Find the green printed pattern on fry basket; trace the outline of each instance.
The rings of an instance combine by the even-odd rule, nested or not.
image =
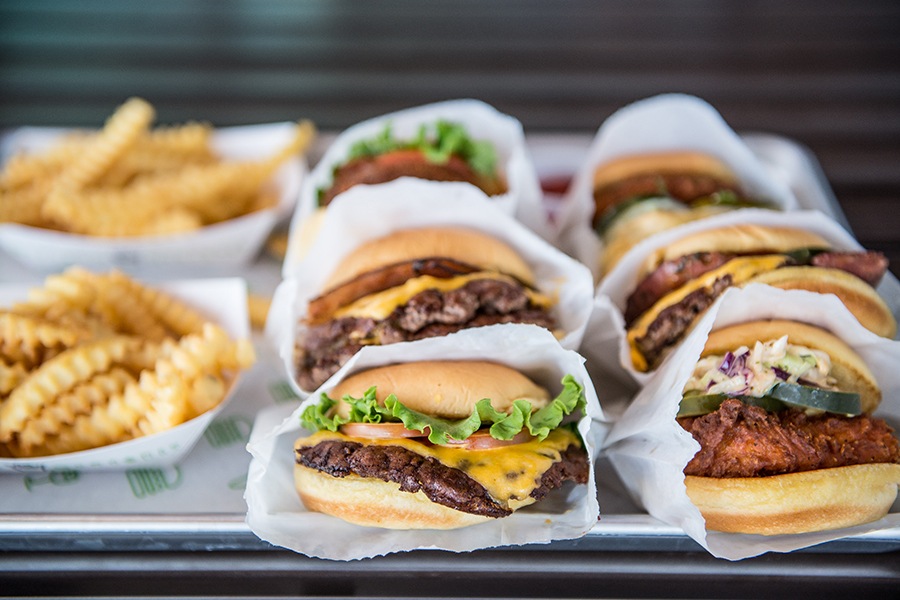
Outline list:
[[[58,486],[69,485],[78,481],[80,477],[80,472],[72,470],[58,470],[38,475],[29,475],[24,477],[23,483],[28,491],[33,491],[35,487],[45,485]]]
[[[210,424],[204,434],[204,438],[211,447],[216,448],[221,448],[233,445],[237,443],[246,443],[249,439],[250,431],[252,427],[252,421],[248,417],[241,415],[232,415],[216,419]]]
[[[183,480],[180,468],[176,466],[169,469],[138,469],[128,470],[126,474],[129,485],[135,498],[142,499],[170,490],[178,489]]]
[[[278,404],[299,400],[299,396],[294,391],[289,382],[283,380],[271,383],[268,387],[269,393],[275,403]]]

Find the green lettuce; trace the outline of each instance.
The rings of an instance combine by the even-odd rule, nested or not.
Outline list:
[[[445,419],[424,414],[406,407],[393,393],[386,398],[383,406],[377,402],[374,387],[368,389],[360,399],[345,395],[342,399],[350,405],[348,417],[341,417],[332,410],[337,403],[323,392],[318,403],[308,405],[301,415],[302,426],[310,430],[323,430],[336,431],[342,424],[351,422],[358,423],[402,422],[407,429],[426,433],[430,442],[437,444],[446,444],[451,440],[462,441],[489,423],[490,436],[499,440],[510,440],[526,428],[530,434],[541,440],[545,439],[551,431],[559,426],[568,415],[584,410],[586,403],[583,386],[569,374],[562,379],[563,388],[559,395],[542,408],[534,411],[531,402],[524,399],[514,400],[510,414],[493,409],[489,398],[480,399],[469,416],[459,420]]]
[[[493,144],[487,141],[477,141],[472,139],[461,124],[440,120],[434,126],[434,133],[430,134],[426,125],[420,127],[416,136],[410,140],[399,140],[394,137],[390,123],[378,134],[374,137],[357,141],[349,150],[347,160],[375,156],[396,150],[413,149],[421,151],[429,161],[439,164],[447,162],[452,155],[457,155],[467,162],[477,173],[490,177],[495,173],[497,157]]]

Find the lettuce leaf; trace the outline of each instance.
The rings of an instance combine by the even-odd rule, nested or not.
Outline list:
[[[301,420],[306,429],[335,431],[346,422],[367,423],[402,422],[407,429],[426,433],[430,442],[437,444],[447,444],[450,439],[461,441],[466,439],[485,425],[490,425],[490,435],[497,440],[510,440],[525,428],[536,438],[543,440],[571,414],[584,411],[586,404],[583,386],[568,374],[562,380],[563,388],[559,395],[542,408],[534,411],[530,401],[523,399],[514,400],[509,414],[494,409],[489,398],[480,399],[469,416],[459,420],[452,420],[431,416],[406,407],[393,393],[386,398],[382,407],[375,398],[376,387],[369,388],[360,399],[345,394],[343,400],[351,405],[347,419],[331,414],[337,402],[322,393],[319,403],[308,406],[303,412]]]
[[[439,164],[447,162],[452,155],[457,155],[467,162],[477,173],[487,176],[495,175],[497,156],[493,144],[487,141],[477,141],[472,139],[461,124],[440,120],[434,124],[434,133],[430,135],[426,125],[421,126],[416,136],[410,140],[398,140],[393,136],[391,124],[387,124],[382,132],[371,138],[360,140],[353,144],[349,150],[347,160],[375,156],[396,150],[413,149],[421,151],[429,161]]]

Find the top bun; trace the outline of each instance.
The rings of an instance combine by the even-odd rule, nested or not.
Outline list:
[[[501,241],[477,230],[451,227],[427,227],[398,231],[364,243],[346,256],[334,270],[323,289],[327,290],[377,268],[418,258],[437,257],[451,258],[488,270],[498,271],[514,277],[529,286],[534,286],[535,278],[532,269],[513,248]]]
[[[381,405],[390,393],[410,409],[443,418],[459,419],[470,416],[476,403],[483,398],[489,398],[494,409],[507,413],[516,399],[528,399],[536,409],[549,404],[550,397],[547,391],[516,370],[497,363],[478,361],[424,361],[384,366],[356,373],[340,382],[329,394],[331,398],[339,400],[346,394],[359,399],[371,386],[376,386],[376,397]],[[341,401],[338,406],[338,414],[348,415],[348,405]]]
[[[642,273],[648,273],[664,262],[699,252],[723,252],[741,254],[761,253],[765,252],[780,253],[806,248],[830,248],[832,244],[817,234],[801,229],[750,224],[739,224],[696,232],[655,250],[645,261]]]
[[[876,409],[881,400],[881,390],[873,374],[863,360],[850,346],[828,331],[815,326],[795,321],[779,320],[768,320],[742,323],[712,331],[700,356],[724,354],[741,346],[752,347],[757,341],[766,342],[787,335],[789,343],[804,346],[825,352],[831,358],[832,368],[830,375],[836,379],[838,388],[842,391],[860,393],[861,409],[866,413],[870,413]]]
[[[719,182],[724,186],[733,187],[737,186],[737,179],[730,167],[714,156],[696,151],[669,151],[671,152],[645,153],[624,156],[597,166],[594,172],[594,191],[598,190],[635,176],[646,175],[697,175],[711,178]],[[603,198],[597,198],[596,214],[601,214],[612,205],[624,199],[611,195],[607,197],[602,193]]]

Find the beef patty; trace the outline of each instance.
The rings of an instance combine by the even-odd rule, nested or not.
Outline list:
[[[378,479],[399,484],[402,491],[413,493],[421,491],[433,502],[467,513],[497,518],[508,516],[512,511],[496,502],[482,485],[478,483],[461,470],[444,465],[434,458],[422,456],[400,446],[380,445],[367,445],[355,442],[338,440],[326,440],[315,445],[296,449],[294,458],[298,464],[337,477],[352,475]],[[561,460],[556,462],[542,476],[537,486],[529,495],[538,500],[567,481],[586,484],[589,470],[586,451],[574,444],[561,453]]]
[[[298,381],[304,389],[315,390],[365,345],[376,344],[382,345],[446,335],[465,328],[504,323],[521,323],[534,324],[553,330],[556,326],[555,320],[547,311],[531,304],[525,289],[521,284],[491,279],[475,279],[459,288],[444,292],[433,289],[425,290],[414,296],[405,304],[398,307],[384,320],[356,317],[343,317],[308,327],[298,341],[296,351],[296,372]]]

